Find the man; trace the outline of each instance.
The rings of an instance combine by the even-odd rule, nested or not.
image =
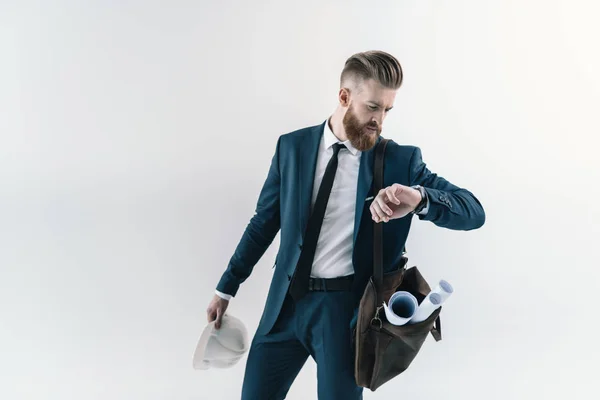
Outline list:
[[[308,357],[312,357],[317,365],[318,399],[362,400],[362,388],[357,386],[354,377],[354,355],[352,349],[352,330],[355,325],[359,301],[372,272],[373,246],[373,223],[384,223],[384,272],[396,268],[403,253],[413,215],[442,227],[457,230],[475,230],[486,222],[483,207],[471,192],[455,185],[427,169],[418,146],[402,146],[390,141],[387,145],[384,168],[384,189],[372,194],[374,147],[379,141],[384,119],[393,106],[396,93],[402,82],[402,69],[395,57],[382,51],[369,51],[353,55],[347,60],[341,75],[338,106],[332,116],[319,125],[298,130],[279,137],[268,175],[259,196],[255,214],[250,221],[217,287],[217,291],[207,310],[208,322],[215,320],[217,329],[228,304],[281,229],[280,244],[266,305],[248,355],[242,392],[242,400],[283,399]]]

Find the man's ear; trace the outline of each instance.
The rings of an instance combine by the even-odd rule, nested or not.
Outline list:
[[[348,88],[341,88],[338,95],[339,99],[340,105],[344,107],[348,107],[349,106],[350,96],[350,89]]]

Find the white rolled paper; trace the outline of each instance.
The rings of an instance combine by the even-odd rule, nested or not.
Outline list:
[[[428,317],[450,297],[454,290],[451,284],[445,280],[441,279],[438,284],[425,298],[421,303],[412,319],[409,322],[409,324],[421,322],[428,318]]]
[[[432,290],[430,292],[426,297],[425,299],[426,299],[434,293],[440,294],[441,298],[441,304],[443,304],[453,292],[454,290],[450,283],[445,280],[441,279],[443,280],[440,280],[437,286]]]
[[[448,297],[452,294],[454,290],[451,284],[445,280],[441,279],[443,280],[440,280],[438,286],[431,292],[436,293],[438,293],[441,297],[441,303],[444,303]]]
[[[418,306],[418,302],[414,296],[410,293],[405,291],[398,291],[393,294],[388,301],[389,305],[383,304],[387,319],[391,324],[399,326],[407,323],[414,315]]]
[[[430,293],[421,303],[418,307],[414,315],[408,323],[411,324],[421,322],[427,319],[435,310],[441,306],[442,300],[442,296],[437,293]]]

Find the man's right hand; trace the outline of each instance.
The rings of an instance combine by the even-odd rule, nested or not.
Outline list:
[[[215,325],[215,329],[220,329],[221,325],[222,318],[228,306],[229,301],[222,298],[215,294],[209,305],[207,309],[207,319],[209,323],[216,320]]]

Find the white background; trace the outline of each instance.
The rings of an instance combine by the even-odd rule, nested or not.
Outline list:
[[[377,49],[395,54],[404,67],[405,79],[381,134],[400,143],[420,146],[429,169],[476,194],[486,210],[485,227],[471,232],[451,231],[416,219],[407,244],[410,265],[418,265],[430,282],[445,278],[456,288],[444,311],[442,342],[429,338],[409,370],[373,393],[365,389],[366,399],[554,399],[593,397],[599,352],[596,292],[600,289],[597,254],[600,225],[599,107],[600,103],[599,6],[593,1],[216,1],[1,1],[0,5],[0,398],[5,399],[239,399],[246,357],[230,370],[195,371],[191,365],[192,352],[206,321],[205,309],[254,210],[279,134],[322,123],[336,108],[340,73],[347,58],[356,52]],[[256,329],[265,301],[279,240],[278,235],[228,308],[231,315],[242,316],[251,334]],[[310,358],[290,389],[288,399],[316,399],[316,366]]]

